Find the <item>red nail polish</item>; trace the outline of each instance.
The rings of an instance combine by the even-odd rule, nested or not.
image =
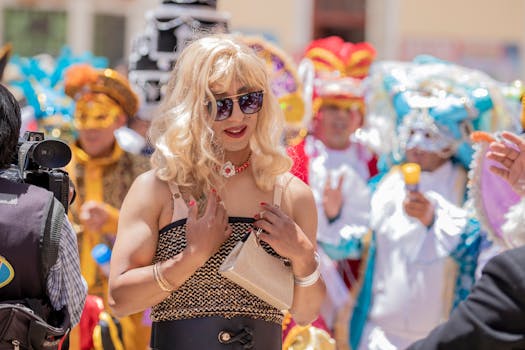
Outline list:
[[[260,202],[260,205],[265,206],[263,205],[267,205],[267,203],[265,202]]]
[[[190,200],[188,204],[190,207],[194,206],[195,205],[195,201],[194,200]]]

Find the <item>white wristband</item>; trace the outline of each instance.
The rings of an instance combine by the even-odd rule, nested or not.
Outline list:
[[[315,270],[309,275],[304,277],[300,277],[294,276],[294,281],[295,285],[302,287],[308,287],[316,283],[319,279],[321,275],[319,269],[320,265],[320,261],[319,254],[315,251],[314,256],[315,260],[317,264]]]

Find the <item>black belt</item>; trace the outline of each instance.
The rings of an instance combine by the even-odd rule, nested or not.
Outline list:
[[[261,350],[282,350],[282,326],[276,323],[244,317],[237,317],[230,319],[214,316],[210,317],[180,320],[153,322],[150,345],[152,350],[196,350],[200,349],[213,350],[242,350],[246,349]]]

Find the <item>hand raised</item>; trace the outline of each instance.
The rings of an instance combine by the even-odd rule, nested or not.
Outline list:
[[[186,230],[187,247],[193,252],[207,260],[210,257],[217,251],[222,243],[231,235],[232,231],[231,227],[228,223],[228,216],[223,203],[215,191],[213,191],[208,196],[205,210],[201,217],[198,217],[198,209],[195,200],[192,198],[189,204],[189,209]]]
[[[332,188],[331,183],[331,178],[330,174],[328,174],[324,189],[323,196],[323,206],[325,214],[328,219],[333,219],[338,216],[341,210],[343,203],[343,195],[342,190],[344,179],[344,174],[341,174],[338,180],[338,184],[336,188]]]
[[[525,196],[525,140],[515,134],[508,132],[502,132],[501,137],[508,142],[500,141],[492,142],[489,146],[489,151],[486,155],[486,157],[497,162],[499,166],[491,166],[490,170],[507,181],[514,191],[522,196]]]
[[[307,255],[312,255],[314,250],[314,246],[307,236],[295,222],[278,207],[264,203],[261,203],[263,211],[263,217],[259,214],[255,216],[256,220],[254,224],[255,228],[260,228],[265,231],[259,235],[259,239],[266,242],[280,255],[293,261],[301,258]]]

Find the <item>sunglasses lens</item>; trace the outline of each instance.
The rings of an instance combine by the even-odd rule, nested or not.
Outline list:
[[[240,96],[238,101],[241,111],[246,114],[252,114],[256,113],[261,109],[263,100],[263,92],[253,92]]]
[[[217,109],[217,114],[215,120],[217,121],[221,121],[226,119],[230,117],[232,113],[233,109],[233,103],[232,99],[228,98],[224,98],[226,99],[218,100],[216,101]]]
[[[263,91],[253,92],[242,95],[237,99],[239,106],[241,110],[244,114],[252,114],[256,113],[261,109],[263,101]],[[222,121],[230,117],[233,111],[234,100],[231,98],[225,98],[216,100],[217,113],[215,119],[217,121]],[[212,105],[210,101],[208,104],[208,112],[211,113],[212,109]]]

